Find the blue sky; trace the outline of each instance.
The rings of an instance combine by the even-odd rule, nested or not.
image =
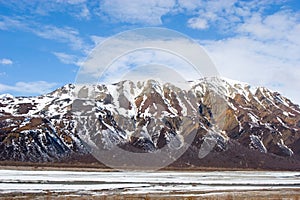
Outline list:
[[[202,45],[214,62],[221,76],[250,83],[255,86],[264,86],[281,93],[300,104],[300,36],[300,2],[296,0],[255,0],[251,1],[225,0],[104,0],[97,1],[77,0],[54,0],[50,1],[26,0],[0,0],[0,93],[10,93],[14,95],[33,95],[42,94],[68,83],[73,83],[79,68],[81,64],[92,49],[100,42],[109,37],[126,30],[145,27],[163,27],[175,30],[187,35]]]

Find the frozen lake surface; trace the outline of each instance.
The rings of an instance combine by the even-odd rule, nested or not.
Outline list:
[[[298,191],[300,190],[300,172],[273,172],[251,171],[223,171],[201,172],[186,172],[170,171],[148,172],[89,172],[67,171],[5,170],[0,170],[0,195],[17,194],[38,194],[49,193],[75,195],[90,195],[94,196],[113,195],[133,195],[152,194],[169,195],[173,194],[188,195],[207,195],[219,193],[247,191],[271,191],[291,189]]]

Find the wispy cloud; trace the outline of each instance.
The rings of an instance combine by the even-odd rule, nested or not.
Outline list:
[[[300,39],[296,36],[300,35],[299,14],[289,11],[279,11],[266,15],[259,13],[255,13],[244,22],[236,27],[236,35],[229,38],[218,40],[203,41],[202,43],[207,49],[217,66],[222,75],[235,79],[246,81],[254,85],[260,85],[265,86],[280,92],[289,97],[293,97],[293,100],[300,102],[299,90],[300,84],[298,77],[300,77],[300,71],[299,67],[300,59]]]
[[[70,64],[79,65],[80,61],[80,58],[78,56],[72,55],[66,53],[60,52],[53,52],[53,53],[62,63],[66,64]]]
[[[207,20],[199,18],[190,18],[187,23],[188,23],[188,26],[194,29],[206,29],[208,28],[208,24]]]
[[[193,80],[201,77],[201,75],[206,76],[216,75],[216,72],[212,65],[211,61],[207,58],[205,52],[200,48],[198,44],[194,43],[188,38],[183,37],[180,33],[173,31],[169,31],[166,29],[152,28],[144,28],[125,32],[113,38],[108,39],[95,49],[83,65],[77,80],[83,83],[98,81],[100,76],[102,80],[117,79],[122,79],[127,72],[139,66],[151,65],[155,65],[159,64],[170,68],[183,76],[187,80]]]
[[[89,19],[90,17],[90,11],[87,5],[87,1],[85,0],[65,0],[45,1],[33,0],[27,1],[11,0],[9,1],[0,1],[0,3],[12,9],[17,13],[30,13],[36,15],[46,16],[51,14],[60,12],[81,19]]]
[[[269,41],[279,40],[284,40],[285,42],[294,43],[300,44],[300,40],[298,36],[300,29],[300,13],[294,12],[289,11],[291,10],[282,10],[272,14],[266,15],[259,13],[255,13],[244,22],[244,23],[237,27],[237,33],[245,35],[249,35],[251,37],[255,39]]]
[[[150,25],[162,25],[162,16],[169,14],[175,14],[179,13],[188,14],[189,17],[186,22],[186,26],[193,29],[204,30],[211,30],[218,31],[219,37],[212,40],[199,42],[206,48],[216,64],[221,74],[221,75],[258,85],[266,86],[281,92],[290,97],[298,98],[297,101],[300,102],[300,95],[296,95],[299,87],[299,82],[296,77],[300,77],[299,62],[300,64],[300,13],[291,9],[285,5],[285,1],[268,0],[264,1],[257,0],[249,1],[227,0],[217,0],[213,1],[205,0],[188,0],[166,1],[166,5],[161,5],[155,1],[132,1],[130,2],[113,0],[115,1],[102,1],[101,6],[101,10],[105,17],[113,21],[131,23],[138,23]]]
[[[250,1],[228,0],[149,0],[145,1],[137,0],[103,0],[95,2],[83,0],[72,0],[40,1],[36,0],[28,1],[19,1],[15,0],[5,1],[0,0],[1,4],[4,4],[17,11],[12,17],[0,16],[0,30],[20,30],[32,33],[42,38],[66,44],[73,49],[85,54],[91,49],[77,29],[67,26],[57,26],[42,23],[33,18],[39,15],[44,16],[59,12],[74,17],[80,21],[90,19],[98,14],[103,19],[107,19],[110,26],[113,22],[146,26],[153,25],[163,26],[163,16],[169,15],[171,19],[178,19],[171,17],[180,14],[185,15],[185,26],[191,29],[202,31],[214,31],[212,37],[217,34],[214,39],[199,42],[205,47],[220,71],[221,75],[248,82],[252,84],[268,86],[289,96],[298,96],[298,103],[300,99],[298,90],[299,86],[300,40],[300,12],[285,5],[287,1],[269,0],[254,0]],[[52,52],[60,61],[66,64],[81,64],[80,60],[73,54],[58,52]],[[102,42],[105,38],[92,35],[88,40],[96,45]],[[27,18],[22,14],[27,13]]]
[[[193,0],[189,0],[185,1],[181,0],[179,3],[179,12],[186,12],[193,13],[194,16],[188,20],[188,27],[195,29],[202,29],[207,28],[214,27],[219,30],[224,31],[233,31],[237,25],[244,23],[244,21],[253,15],[253,13],[262,13],[272,4],[280,3],[280,2],[273,0],[260,1],[256,0],[252,1],[225,0],[214,0],[216,1],[203,0],[193,4]]]
[[[102,17],[107,17],[112,20],[116,22],[123,22],[136,24],[137,23],[151,25],[160,25],[162,22],[161,17],[169,12],[173,9],[176,4],[176,0],[163,0],[165,1],[157,0],[149,0],[145,1],[137,0],[103,0],[100,4],[100,13]]]
[[[90,11],[86,5],[83,5],[81,11],[77,16],[77,17],[85,19],[89,19],[91,15]]]
[[[83,41],[79,36],[79,32],[75,29],[70,27],[66,27],[60,28],[55,26],[49,25],[45,25],[41,28],[32,28],[31,31],[38,36],[43,38],[48,39],[55,40],[63,43],[67,43],[71,48],[77,50],[81,50],[85,48],[85,45]]]
[[[0,60],[0,64],[3,65],[12,65],[13,63],[13,61],[11,59],[3,58],[1,59]]]
[[[96,46],[98,45],[107,39],[107,37],[104,37],[93,35],[89,37],[91,38],[90,39],[93,41],[95,47]]]
[[[14,85],[9,85],[1,84],[0,82],[0,92],[3,93],[7,93],[11,92],[15,93],[19,95],[33,95],[44,94],[52,91],[55,86],[57,86],[57,84],[55,83],[50,83],[43,81],[38,81],[36,82],[18,82]]]
[[[25,17],[14,17],[0,16],[0,29],[5,30],[20,30],[33,33],[34,34],[42,38],[48,39],[68,44],[72,49],[77,50],[85,50],[88,48],[85,44],[79,33],[76,29],[69,27],[59,27],[51,25],[47,25],[31,21]]]
[[[27,29],[27,25],[26,25],[23,23],[17,18],[13,18],[6,16],[1,16],[0,14],[0,29],[2,30],[19,29]]]

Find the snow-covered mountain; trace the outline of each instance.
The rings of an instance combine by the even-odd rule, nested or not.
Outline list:
[[[278,93],[262,87],[252,88],[247,84],[227,79],[213,78],[204,78],[187,83],[189,88],[182,89],[172,84],[151,80],[140,82],[124,81],[110,85],[67,85],[48,94],[35,97],[14,97],[7,95],[0,98],[0,160],[29,161],[37,162],[52,161],[62,161],[71,156],[87,155],[89,150],[85,144],[94,145],[106,149],[113,145],[117,145],[129,151],[140,152],[154,152],[166,146],[178,149],[189,143],[188,150],[174,164],[179,166],[246,167],[265,167],[270,168],[278,166],[296,169],[300,169],[300,107]],[[202,148],[214,141],[212,151],[203,154]],[[187,143],[187,138],[194,133],[192,140]]]

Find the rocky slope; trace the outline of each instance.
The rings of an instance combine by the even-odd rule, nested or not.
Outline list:
[[[300,169],[300,107],[278,93],[262,87],[258,88],[252,88],[247,84],[226,79],[212,78],[206,78],[198,81],[188,82],[189,88],[181,89],[172,84],[158,82],[153,80],[135,83],[128,81],[124,81],[111,85],[67,85],[51,93],[36,97],[14,97],[4,94],[0,100],[0,160],[28,161],[35,162],[58,161],[62,162],[70,157],[85,157],[94,146],[101,149],[109,149],[116,145],[127,151],[134,152],[155,152],[166,147],[175,150],[186,147],[187,151],[172,165],[182,167],[200,166],[215,167],[245,167],[279,169]]]

